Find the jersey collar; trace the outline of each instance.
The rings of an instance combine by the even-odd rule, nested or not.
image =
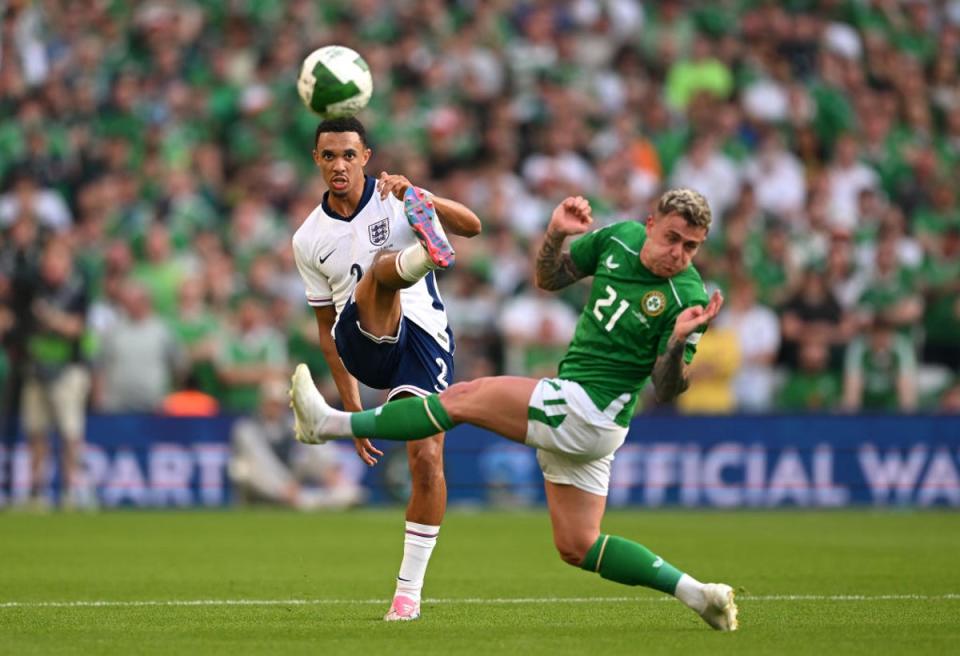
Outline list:
[[[353,213],[349,216],[343,216],[332,209],[328,203],[328,199],[329,191],[324,192],[322,199],[322,209],[328,216],[334,219],[346,222],[350,222],[361,212],[372,197],[375,190],[376,181],[373,177],[365,176],[365,184],[363,193],[357,206]]]

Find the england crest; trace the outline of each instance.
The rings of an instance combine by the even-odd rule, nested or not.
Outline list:
[[[387,217],[368,226],[368,230],[370,241],[374,246],[381,246],[387,242],[390,234],[390,225]]]

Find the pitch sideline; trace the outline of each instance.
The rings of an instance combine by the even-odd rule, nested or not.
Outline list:
[[[384,604],[389,603],[389,599],[205,599],[190,600],[126,600],[26,601],[12,601],[0,602],[0,609],[19,608],[80,608],[168,607],[265,606],[307,606]],[[425,599],[424,604],[428,606],[433,604],[444,605],[470,604],[475,605],[582,603],[654,603],[674,601],[672,597],[530,597],[508,598],[453,598]],[[855,595],[754,595],[738,594],[737,601],[752,602],[783,602],[806,601],[846,602],[903,601],[960,601],[960,593],[947,593],[936,595],[909,594]]]

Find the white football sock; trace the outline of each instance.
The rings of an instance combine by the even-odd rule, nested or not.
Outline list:
[[[698,613],[702,613],[706,608],[706,600],[703,591],[703,584],[697,580],[686,574],[683,574],[677,584],[674,596],[690,608]]]
[[[406,248],[399,252],[395,260],[397,273],[404,280],[411,282],[416,282],[422,278],[435,267],[426,250],[419,242]]]
[[[421,524],[407,521],[404,545],[404,554],[398,575],[395,595],[403,594],[419,602],[425,574],[429,560],[436,543],[440,527]]]
[[[323,420],[322,429],[323,433],[329,435],[340,438],[353,437],[351,422],[351,417],[353,413],[339,410],[331,407]]]

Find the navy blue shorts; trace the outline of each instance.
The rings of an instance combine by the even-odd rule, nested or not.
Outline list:
[[[454,344],[452,334],[448,326],[446,333],[450,346],[450,353],[445,349],[425,330],[403,315],[397,336],[384,338],[371,335],[360,328],[357,304],[351,298],[343,308],[334,330],[334,337],[338,353],[347,371],[359,381],[372,388],[391,390],[390,397],[405,391],[420,396],[441,392],[452,382],[454,370],[453,356]]]

